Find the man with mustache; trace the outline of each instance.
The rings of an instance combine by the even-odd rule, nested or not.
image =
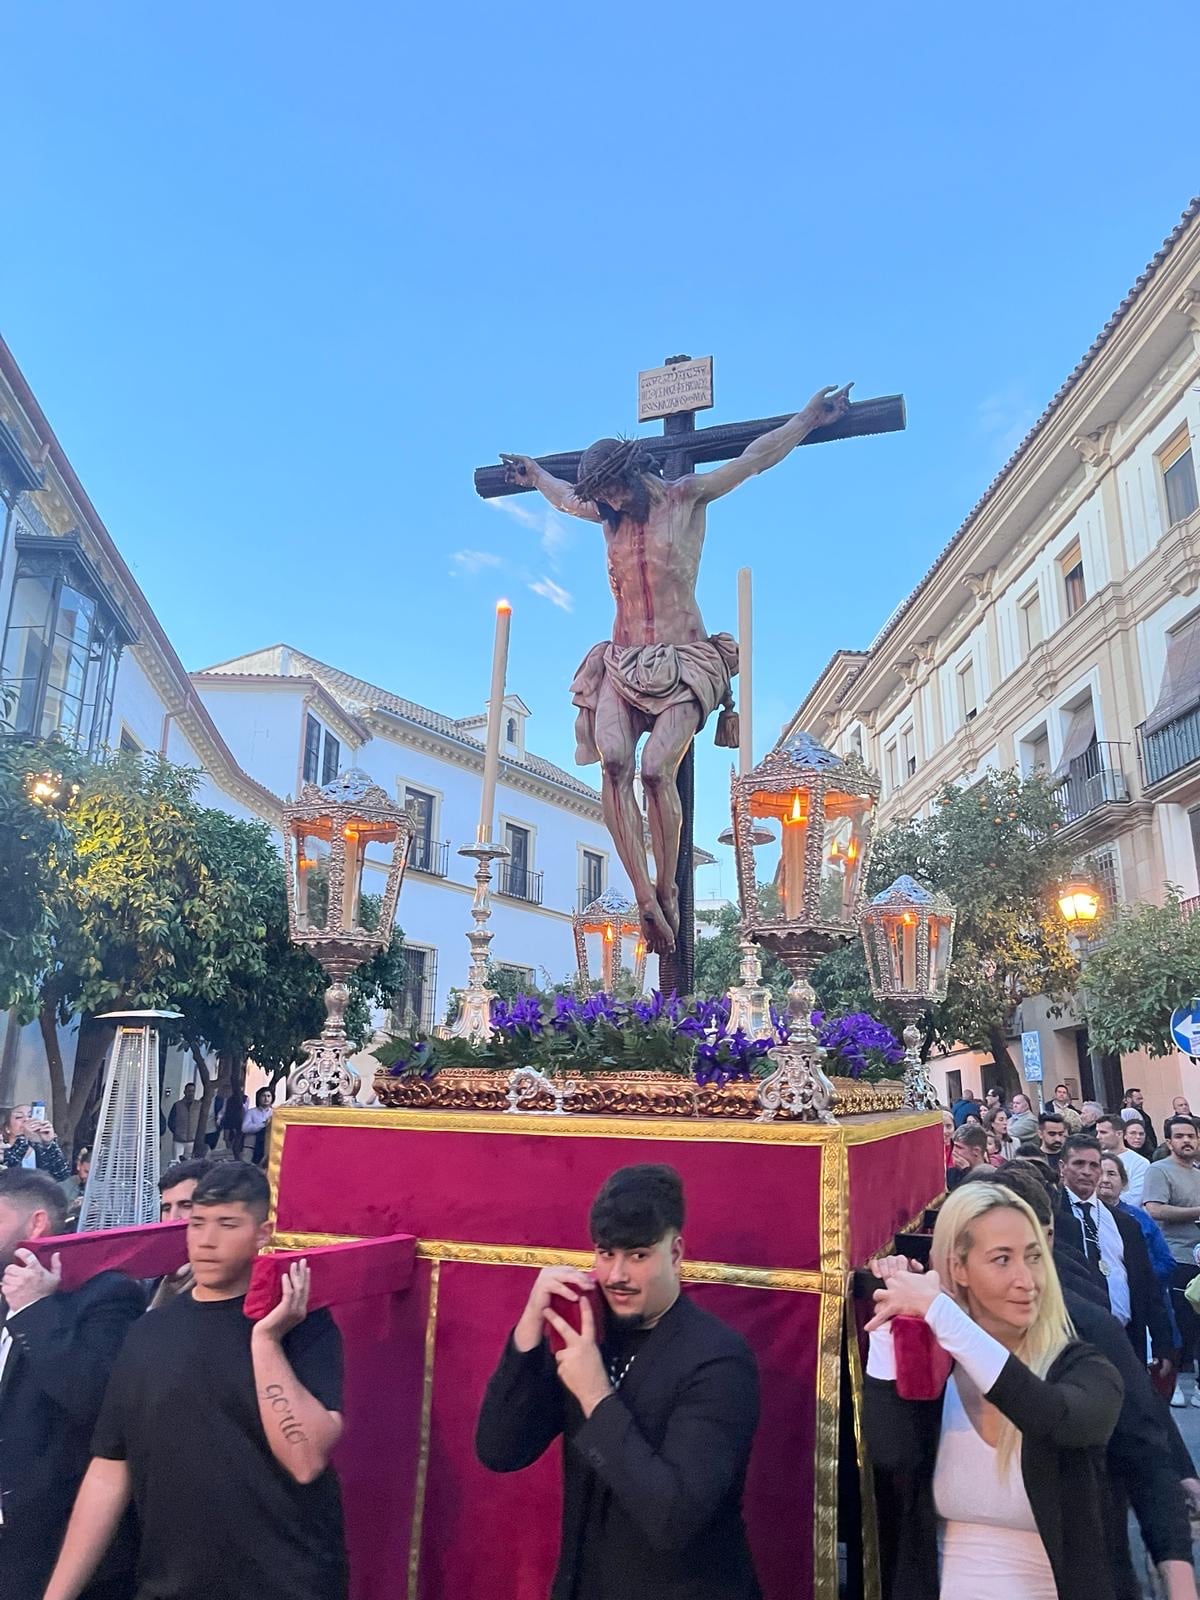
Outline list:
[[[642,1165],[619,1169],[605,1182],[588,1218],[596,1255],[591,1272],[551,1266],[540,1273],[488,1387],[477,1426],[476,1452],[491,1471],[517,1471],[535,1462],[557,1436],[563,1436],[564,1499],[560,1556],[550,1600],[760,1600],[740,1510],[746,1466],[759,1414],[755,1358],[739,1335],[679,1293],[684,1207],[680,1177],[670,1166]],[[562,1343],[555,1354],[548,1340],[551,1329]],[[578,1313],[578,1331],[563,1313]]]

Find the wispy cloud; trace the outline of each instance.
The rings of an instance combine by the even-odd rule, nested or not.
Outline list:
[[[530,590],[565,612],[573,612],[573,597],[571,593],[548,577],[544,576],[528,584]]]
[[[571,543],[574,533],[570,520],[539,499],[530,504],[523,503],[515,497],[500,497],[486,502],[537,534],[543,554],[555,570],[559,568],[562,555]]]
[[[1000,456],[1005,460],[1013,453],[1036,419],[1036,409],[1018,384],[1014,383],[983,397],[978,404],[976,414],[976,425],[980,433],[994,443]]]
[[[452,553],[450,575],[454,576],[464,573],[473,575],[487,568],[495,568],[504,565],[501,556],[493,552],[471,549],[463,549]]]

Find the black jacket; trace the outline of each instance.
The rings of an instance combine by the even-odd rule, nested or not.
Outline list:
[[[1111,1315],[1078,1295],[1064,1282],[1063,1296],[1076,1331],[1110,1361],[1123,1381],[1125,1398],[1108,1446],[1107,1459],[1111,1493],[1111,1515],[1106,1525],[1114,1541],[1114,1572],[1119,1600],[1141,1600],[1143,1591],[1133,1569],[1126,1532],[1128,1508],[1134,1510],[1146,1549],[1155,1564],[1168,1560],[1192,1561],[1192,1545],[1188,1510],[1180,1479],[1194,1474],[1194,1467],[1164,1400],[1153,1388],[1143,1364],[1137,1359],[1120,1324]]]
[[[1140,1356],[1145,1352],[1147,1333],[1155,1359],[1171,1359],[1175,1348],[1175,1341],[1163,1292],[1151,1264],[1144,1237],[1135,1219],[1126,1213],[1108,1208],[1121,1236],[1125,1266],[1129,1284],[1131,1312],[1127,1332],[1134,1351]],[[1071,1208],[1070,1195],[1064,1187],[1059,1212],[1055,1220],[1055,1234],[1077,1254],[1084,1256],[1082,1224]],[[1088,1260],[1088,1269],[1100,1277],[1097,1265]]]
[[[573,1600],[586,1572],[587,1592],[612,1600],[760,1600],[740,1510],[746,1466],[758,1418],[758,1380],[755,1359],[740,1335],[681,1295],[641,1348],[617,1393],[603,1400],[588,1419],[559,1380],[548,1343],[519,1354],[510,1339],[486,1392],[476,1431],[476,1455],[491,1471],[517,1471],[533,1463],[562,1433],[564,1492],[561,1548],[551,1600]],[[588,1534],[603,1525],[603,1540],[585,1546]]]
[[[1115,1600],[1111,1539],[1106,1520],[1109,1502],[1104,1455],[1122,1404],[1122,1384],[1114,1368],[1087,1343],[1070,1343],[1041,1380],[1014,1356],[1009,1358],[986,1398],[1014,1423],[1022,1436],[1020,1456],[1022,1475],[1039,1533],[1053,1569],[1059,1600]],[[865,1381],[864,1426],[874,1471],[879,1527],[884,1600],[932,1600],[939,1593],[936,1515],[932,1486],[941,1429],[942,1398],[917,1402],[900,1399],[895,1383],[868,1377]],[[998,1529],[997,1562],[1003,1561],[1003,1538]]]
[[[80,1482],[90,1460],[90,1442],[112,1365],[129,1326],[143,1313],[145,1302],[140,1286],[118,1273],[105,1271],[75,1290],[51,1295],[14,1314],[6,1325],[13,1341],[0,1382],[0,1501],[4,1510],[0,1532],[0,1588],[5,1600],[39,1600],[51,1573]],[[130,1559],[130,1551],[118,1541],[97,1579],[110,1576]]]

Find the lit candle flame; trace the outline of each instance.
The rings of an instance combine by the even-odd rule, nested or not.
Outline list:
[[[785,824],[790,825],[804,824],[807,820],[806,812],[802,803],[804,796],[797,790],[793,798],[793,802],[790,814],[784,818]]]

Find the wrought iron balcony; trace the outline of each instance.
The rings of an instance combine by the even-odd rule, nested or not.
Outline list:
[[[1127,803],[1130,799],[1129,787],[1123,770],[1122,744],[1114,742],[1097,742],[1069,764],[1068,773],[1057,789],[1064,821],[1068,825],[1111,803]]]
[[[438,877],[447,877],[448,871],[449,841],[439,842],[419,836],[412,840],[407,868]]]
[[[532,871],[525,867],[508,863],[501,863],[500,868],[498,893],[502,895],[536,905],[541,905],[543,901],[543,873]]]
[[[1144,780],[1148,788],[1200,759],[1200,705],[1189,709],[1163,726],[1149,733],[1144,733],[1144,725],[1139,727],[1138,734]]]
[[[604,893],[603,887],[597,887],[593,885],[581,884],[578,890],[578,897],[577,910],[582,912]]]

